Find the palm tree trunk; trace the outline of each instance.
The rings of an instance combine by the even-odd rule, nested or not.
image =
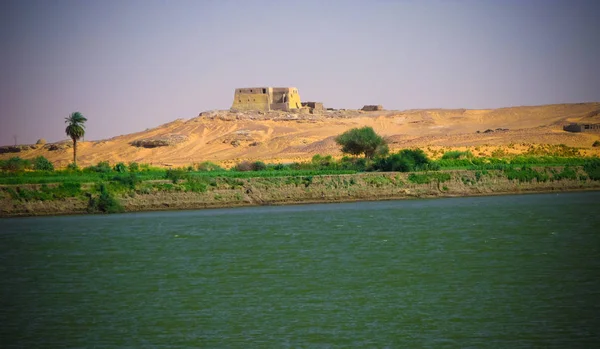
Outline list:
[[[73,163],[75,168],[77,167],[76,156],[77,140],[75,139],[73,139]]]

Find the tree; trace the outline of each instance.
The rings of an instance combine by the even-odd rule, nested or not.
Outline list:
[[[376,134],[372,127],[364,126],[366,127],[351,129],[336,137],[335,139],[336,143],[342,146],[342,152],[354,155],[364,154],[365,158],[370,159],[377,155],[385,155],[388,151],[387,143],[384,138]]]
[[[68,125],[65,131],[68,136],[73,140],[73,163],[76,168],[77,165],[76,159],[77,147],[77,141],[85,135],[85,125],[84,125],[87,120],[80,112],[73,112],[64,120]]]

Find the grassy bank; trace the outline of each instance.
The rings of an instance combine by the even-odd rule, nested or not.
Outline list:
[[[27,160],[15,159],[4,163],[0,175],[0,214],[4,216],[21,215],[84,213],[108,213],[143,210],[176,209],[251,205],[364,200],[434,196],[474,195],[534,191],[596,189],[600,184],[600,159],[551,155],[533,155],[496,158],[475,157],[469,152],[450,151],[435,161],[430,159],[419,149],[406,149],[397,153],[369,160],[362,158],[350,158],[334,159],[330,156],[314,156],[311,162],[287,164],[265,164],[261,162],[242,162],[227,170],[208,162],[177,169],[154,168],[146,165],[117,163],[113,167],[105,161],[83,169],[72,168],[56,171],[50,168],[38,169],[28,167]],[[39,157],[34,163],[49,166]]]
[[[431,197],[485,195],[516,193],[579,190],[600,190],[600,178],[590,176],[583,166],[567,167],[538,168],[524,167],[507,170],[457,170],[402,173],[398,172],[268,177],[252,177],[246,178],[191,176],[186,179],[120,182],[116,181],[86,184],[65,183],[52,185],[43,184],[4,186],[0,192],[0,216],[126,212],[154,210],[189,209],[259,205],[274,205],[325,202],[333,202]]]

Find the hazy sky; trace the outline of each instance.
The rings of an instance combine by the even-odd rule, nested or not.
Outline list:
[[[235,87],[270,86],[297,86],[303,101],[323,101],[328,108],[359,108],[366,104],[381,104],[387,109],[440,108],[489,108],[556,103],[600,101],[600,1],[456,0],[420,1],[384,0],[314,1],[138,0],[2,0],[0,6],[0,145],[13,144],[15,134],[19,143],[34,143],[39,137],[52,141],[66,139],[64,118],[74,111],[80,111],[88,118],[86,140],[100,139],[143,130],[180,118],[190,118],[205,110],[230,108]]]

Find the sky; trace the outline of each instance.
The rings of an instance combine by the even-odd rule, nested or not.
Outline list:
[[[480,109],[527,105],[600,101],[600,1],[566,0],[404,0],[288,1],[260,0],[2,0],[0,4],[0,145],[27,144],[43,138],[50,142],[66,139],[64,118],[77,110],[87,117],[85,140],[98,140],[152,128],[179,118],[190,119],[204,110],[230,109],[235,87],[295,86],[303,101],[319,101],[332,108],[360,108],[366,104],[381,104],[387,109],[456,108]]]

